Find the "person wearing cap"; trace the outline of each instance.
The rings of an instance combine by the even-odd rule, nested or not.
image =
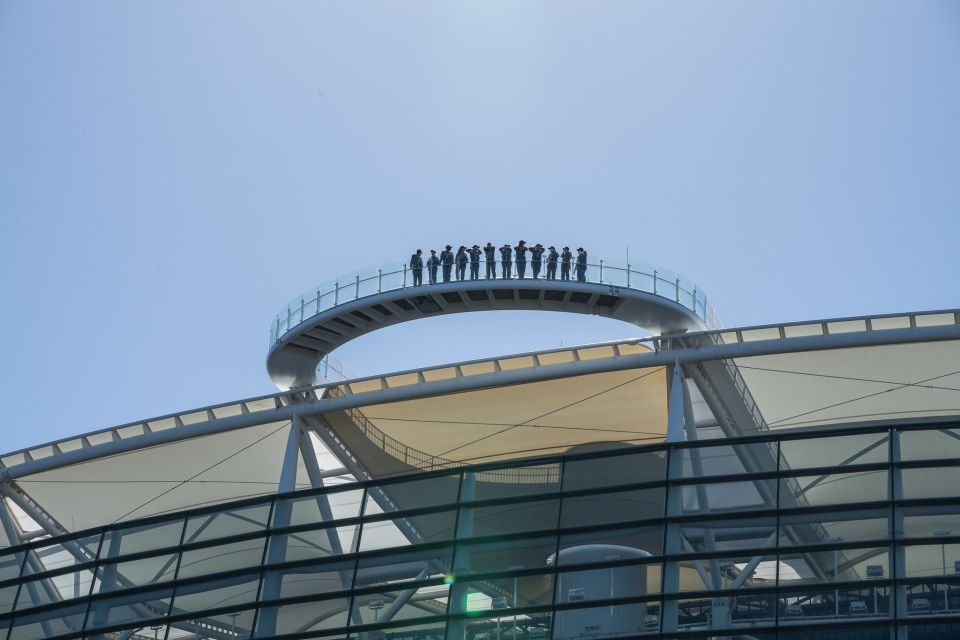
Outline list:
[[[554,246],[550,246],[547,255],[547,261],[546,278],[549,280],[556,280],[557,266],[559,255]]]
[[[587,258],[587,252],[581,247],[577,249],[578,253],[576,260],[576,276],[578,282],[586,282]]]
[[[525,244],[525,241],[521,240],[516,247],[514,247],[516,267],[517,274],[519,279],[523,279],[525,277],[526,263],[527,262],[526,257],[527,248]]]
[[[512,278],[512,250],[509,244],[505,244],[500,249],[501,258],[502,278],[507,279]]]
[[[531,250],[531,265],[533,278],[537,280],[541,270],[542,260],[542,256],[545,250],[541,244],[537,243]]]
[[[476,280],[479,278],[479,267],[481,251],[478,245],[474,244],[468,252],[470,259],[470,280]]]
[[[570,280],[570,273],[571,261],[573,256],[568,246],[565,246],[560,256],[561,262],[561,280]]]
[[[454,260],[454,256],[451,245],[446,245],[445,250],[441,252],[439,257],[442,268],[443,278],[443,282],[450,282]]]
[[[415,253],[411,256],[409,266],[411,270],[413,278],[413,286],[418,286],[422,285],[423,269],[424,264],[423,262],[421,249],[417,249]]]
[[[456,279],[462,282],[465,278],[465,274],[468,258],[465,245],[461,245],[458,249],[455,259],[456,263]]]
[[[496,279],[496,261],[495,257],[496,249],[489,241],[483,249],[486,263],[486,279]]]
[[[441,262],[437,255],[436,250],[431,250],[431,254],[426,263],[429,276],[429,284],[437,284],[437,272]]]

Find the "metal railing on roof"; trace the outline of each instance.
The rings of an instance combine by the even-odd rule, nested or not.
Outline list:
[[[301,323],[327,310],[350,301],[394,290],[430,288],[430,283],[414,286],[413,275],[407,263],[399,260],[389,264],[343,276],[317,286],[294,299],[275,316],[270,327],[270,347],[274,345],[287,333]],[[703,290],[690,280],[674,272],[644,264],[635,264],[603,259],[587,264],[581,282],[623,288],[653,294],[681,305],[690,310],[711,330],[722,328],[722,324]],[[533,283],[539,281],[532,277],[532,268],[528,260],[528,277],[520,278],[516,273],[516,262],[510,280]],[[477,280],[471,280],[465,275],[464,283],[485,281],[486,261],[481,261],[480,276]],[[571,266],[569,280],[576,282],[578,278],[575,268]],[[539,280],[546,280],[546,263],[544,259]],[[499,260],[492,263],[498,274],[502,275]],[[424,282],[429,282],[428,273],[424,273]],[[504,280],[499,276],[490,280]]]
[[[460,468],[468,463],[448,459],[427,453],[409,446],[385,433],[373,424],[365,414],[356,407],[344,411],[357,429],[375,446],[397,460],[415,469],[426,471]],[[548,465],[539,467],[496,469],[478,472],[477,479],[484,482],[511,483],[523,484],[532,483],[556,483],[559,479],[559,465]],[[338,397],[343,394],[342,390],[331,388],[327,394]]]

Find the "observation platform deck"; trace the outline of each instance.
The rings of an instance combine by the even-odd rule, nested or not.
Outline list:
[[[352,339],[390,325],[421,318],[454,313],[500,310],[541,310],[597,315],[627,322],[654,332],[669,333],[719,329],[721,325],[704,292],[686,278],[666,270],[601,260],[587,265],[583,280],[578,281],[572,268],[570,280],[524,277],[501,278],[500,263],[496,262],[497,278],[484,278],[486,262],[480,261],[480,279],[463,279],[414,286],[413,272],[403,263],[361,271],[319,286],[295,299],[277,314],[271,325],[267,368],[273,382],[281,389],[308,387],[317,384],[317,366],[327,354]],[[428,280],[428,271],[425,267],[424,280]]]

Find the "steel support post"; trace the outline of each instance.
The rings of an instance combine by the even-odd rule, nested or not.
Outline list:
[[[275,501],[271,528],[280,529],[289,526],[292,510],[292,504],[283,496],[295,490],[299,453],[299,419],[295,414],[291,421],[278,485],[278,496]],[[268,546],[266,563],[271,566],[285,561],[288,536],[279,535],[270,537]],[[266,636],[270,636],[276,633],[277,611],[275,607],[263,607],[260,613],[258,625],[258,634]],[[282,576],[275,572],[267,572],[263,582],[263,600],[267,601],[279,598]]]
[[[8,539],[12,544],[16,544],[20,542],[21,532],[8,508],[6,501],[3,501],[3,505],[0,505],[0,523]],[[35,582],[31,581],[25,583],[29,596],[35,604],[42,604]],[[41,624],[44,634],[48,636],[53,635],[48,621],[43,621]],[[34,562],[39,562],[34,553],[28,551],[26,561],[29,561],[33,557]],[[57,600],[60,598],[52,598],[52,600]],[[36,571],[37,567],[32,567]]]
[[[470,553],[462,546],[457,549],[455,564],[453,568],[453,582],[450,587],[449,604],[449,614],[463,614],[467,612],[467,598],[468,594],[467,583],[459,580],[459,573],[470,570],[471,560]],[[472,536],[474,528],[473,509],[461,506],[457,525],[456,538],[464,538]],[[463,474],[460,496],[460,503],[474,500],[476,493],[476,472],[468,471]],[[461,618],[448,620],[446,640],[466,640],[466,620]]]
[[[667,442],[679,442],[683,441],[684,401],[682,367],[676,362],[668,367],[668,411]]]
[[[396,614],[405,606],[412,596],[417,592],[417,588],[412,588],[401,592],[379,618],[379,622],[386,622],[391,621]],[[416,582],[422,580],[428,576],[430,572],[429,566],[425,566],[423,570],[415,577]]]
[[[891,569],[891,576],[894,580],[892,599],[893,610],[891,617],[898,618],[905,617],[909,611],[906,586],[896,583],[899,578],[905,577],[906,559],[906,549],[903,545],[897,543],[905,536],[905,520],[901,510],[893,503],[892,510],[892,525],[891,538],[894,543],[893,565]],[[890,454],[891,470],[890,493],[889,500],[894,501],[903,498],[903,490],[902,471],[898,464],[902,461],[901,434],[896,428],[890,430]],[[897,627],[897,640],[907,640],[909,632],[908,627]]]
[[[298,440],[299,450],[313,488],[324,488],[324,474],[319,465],[309,430],[305,426],[302,420],[298,417],[293,421],[298,431]],[[318,509],[324,522],[330,522],[334,520],[333,512],[326,494],[318,494],[316,498]],[[344,553],[337,529],[329,526],[326,531],[332,554],[338,556]],[[341,586],[346,589],[351,588],[352,576],[347,570],[340,572]],[[355,543],[351,543],[351,552],[355,551]]]

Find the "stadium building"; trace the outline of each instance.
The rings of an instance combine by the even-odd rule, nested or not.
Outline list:
[[[118,426],[0,456],[2,503],[0,510],[0,633],[10,640],[49,638],[352,638],[376,640],[576,640],[630,637],[813,640],[960,638],[960,312],[955,310],[822,320],[730,329],[721,326],[701,289],[671,272],[601,262],[588,268],[586,280],[469,280],[414,287],[406,268],[359,273],[296,299],[272,321],[266,368],[281,392]],[[339,380],[329,373],[329,352],[385,325],[447,313],[525,309],[593,314],[633,323],[643,337]]]

